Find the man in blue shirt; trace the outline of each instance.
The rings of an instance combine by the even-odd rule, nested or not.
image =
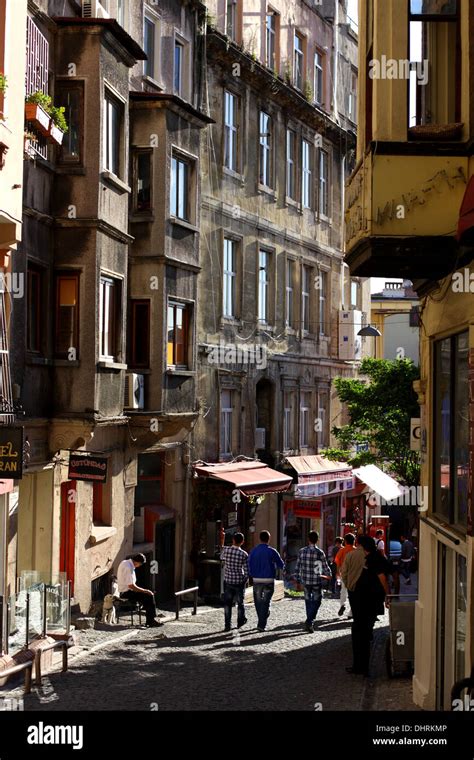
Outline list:
[[[265,630],[267,620],[270,614],[270,603],[274,592],[275,580],[277,569],[284,567],[284,562],[278,552],[273,548],[268,545],[271,537],[269,532],[265,530],[260,533],[260,544],[251,550],[248,560],[249,573],[253,580],[253,589],[254,601],[258,619],[258,623],[257,630],[261,632]]]

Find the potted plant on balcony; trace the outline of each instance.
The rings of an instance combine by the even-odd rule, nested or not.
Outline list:
[[[25,109],[25,119],[32,124],[36,130],[46,137],[48,137],[51,119],[50,113],[51,105],[51,97],[40,91],[38,91],[29,95],[26,100]]]
[[[65,111],[65,107],[59,107],[51,106],[50,110],[51,120],[49,132],[49,139],[61,146],[64,135],[68,130],[68,126],[64,115]]]
[[[0,73],[0,94],[4,94],[8,86],[7,79],[7,78],[4,73]]]

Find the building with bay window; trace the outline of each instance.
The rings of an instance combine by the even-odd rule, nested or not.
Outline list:
[[[415,670],[413,686],[414,701],[423,708],[451,710],[451,687],[472,672],[474,662],[473,615],[473,510],[472,469],[474,464],[472,387],[474,347],[473,258],[472,106],[474,93],[469,71],[472,62],[473,6],[465,0],[413,0],[409,2],[361,0],[359,24],[358,162],[346,189],[346,260],[352,275],[410,279],[420,299],[420,380],[416,383],[421,417],[421,483],[429,497],[419,511],[419,593],[415,614]]]

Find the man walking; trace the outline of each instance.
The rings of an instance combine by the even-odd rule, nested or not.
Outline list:
[[[331,579],[330,590],[334,598],[337,592],[337,574],[338,576],[337,557],[341,551],[343,543],[343,537],[336,537],[334,544],[328,548],[327,557],[328,562],[331,569]]]
[[[411,566],[415,551],[413,543],[404,535],[401,535],[400,539],[401,545],[401,571],[407,585],[411,585]]]
[[[351,533],[347,533],[344,537],[344,546],[338,553],[335,560],[339,576],[341,575],[342,568],[347,555],[354,551],[355,536]],[[347,588],[341,576],[341,579],[340,608],[337,615],[340,617],[345,613],[347,598]]]
[[[260,534],[260,544],[252,549],[249,556],[249,572],[253,580],[253,589],[254,601],[258,619],[257,631],[264,632],[270,612],[270,603],[274,592],[275,580],[277,570],[284,568],[284,562],[279,554],[274,548],[269,546],[271,536],[268,531],[264,530]]]
[[[144,609],[146,614],[146,625],[149,627],[158,627],[164,624],[156,620],[156,609],[154,595],[152,590],[142,588],[137,586],[135,569],[146,563],[146,556],[140,552],[124,560],[118,565],[117,576],[118,591],[121,597],[131,601],[140,603]]]
[[[367,676],[369,672],[370,650],[373,633],[373,629],[377,616],[384,614],[384,602],[388,608],[389,602],[385,597],[389,594],[388,579],[389,565],[387,561],[376,548],[376,542],[371,536],[357,536],[358,549],[346,557],[342,571],[343,578],[348,589],[350,602],[353,615],[352,632],[353,666],[346,668],[347,673],[359,674]]]
[[[301,549],[298,556],[296,571],[297,580],[303,584],[306,610],[306,620],[304,626],[305,630],[309,633],[314,632],[314,622],[321,604],[322,598],[322,579],[331,579],[331,570],[326,559],[324,552],[316,546],[319,539],[319,534],[315,531],[310,531],[308,538],[308,546]]]
[[[224,564],[224,604],[225,632],[231,631],[231,624],[232,608],[237,601],[238,612],[237,615],[237,627],[240,628],[248,621],[245,616],[244,601],[244,594],[248,579],[248,554],[242,548],[244,537],[243,533],[238,532],[233,535],[232,542],[232,546],[226,547],[222,547],[220,557]],[[220,540],[224,541],[224,535]]]

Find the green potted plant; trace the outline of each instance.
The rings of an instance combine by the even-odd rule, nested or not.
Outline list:
[[[49,133],[51,118],[50,114],[51,104],[51,97],[40,91],[38,91],[29,95],[26,100],[25,109],[25,115],[26,121],[31,123],[38,132],[47,137]]]
[[[68,126],[64,115],[65,111],[65,107],[59,107],[51,106],[50,110],[51,120],[49,134],[50,139],[60,145],[62,144],[64,135],[68,130]]]
[[[0,93],[4,94],[8,86],[7,79],[7,78],[4,73],[0,73]]]

